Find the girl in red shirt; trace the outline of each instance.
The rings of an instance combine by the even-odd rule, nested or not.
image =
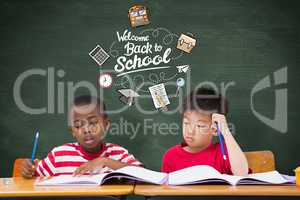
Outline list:
[[[170,148],[163,156],[162,171],[167,173],[179,170],[185,168],[197,165],[208,165],[213,167],[221,173],[237,175],[242,176],[248,174],[248,162],[243,152],[231,133],[229,129],[225,116],[227,112],[227,102],[221,95],[217,95],[213,89],[207,88],[200,88],[193,91],[186,99],[182,110],[183,136],[184,142]],[[224,151],[226,156],[225,159],[222,154],[220,143],[213,143],[213,136],[217,135],[216,122],[218,125],[219,129],[223,136]]]

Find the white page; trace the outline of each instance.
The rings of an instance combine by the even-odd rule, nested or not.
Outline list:
[[[296,183],[296,178],[297,177],[283,174],[281,174],[283,178],[287,180],[288,182],[292,183]]]
[[[130,176],[135,177],[136,180],[157,184],[163,184],[167,178],[167,173],[158,172],[141,167],[131,166],[127,166],[113,172],[113,174],[118,173],[120,173],[125,174]]]
[[[246,177],[242,176],[238,176],[232,175],[222,174],[223,178],[228,181],[231,185],[237,185],[240,180]]]
[[[247,182],[252,183],[253,183],[253,180],[259,181],[267,183],[276,184],[280,184],[289,183],[289,181],[287,179],[283,178],[281,174],[279,172],[275,171],[271,171],[269,172],[259,173],[249,174],[249,175],[244,177],[240,182],[243,184],[247,184]],[[251,179],[250,181],[247,179]]]
[[[179,185],[197,183],[204,182],[208,182],[207,179],[216,179],[225,180],[222,175],[217,170],[212,167],[205,165],[197,165],[199,166],[194,166],[176,171],[169,174],[168,184],[173,185]]]
[[[43,180],[43,178],[39,179],[36,180],[35,185],[38,186],[50,186],[69,185],[100,185],[103,179],[107,174],[107,173],[103,174],[91,175],[87,175],[77,176],[75,177],[71,175],[63,175],[51,177]]]
[[[103,183],[101,182],[107,179],[116,177],[119,178],[127,178],[132,180],[136,180],[157,184],[164,184],[167,178],[167,174],[146,169],[141,167],[131,166],[127,166],[109,173],[100,174],[94,175],[85,175],[73,177],[72,175],[62,175],[49,178],[41,181],[39,180],[36,181],[35,185],[40,186],[44,186],[67,185],[99,185]]]

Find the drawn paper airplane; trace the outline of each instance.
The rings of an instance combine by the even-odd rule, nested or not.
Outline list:
[[[179,73],[186,73],[190,68],[190,66],[188,65],[182,65],[180,66],[176,66],[176,68],[177,68]]]

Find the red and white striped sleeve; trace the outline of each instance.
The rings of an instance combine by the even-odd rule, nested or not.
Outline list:
[[[53,149],[52,151],[48,153],[47,157],[40,161],[39,162],[38,164],[35,172],[36,176],[46,176],[44,177],[54,176],[56,172],[55,164],[54,151]]]
[[[142,166],[144,165],[139,161],[131,154],[128,151],[128,150],[116,144],[107,144],[107,148],[105,153],[105,157],[122,162],[133,165]]]

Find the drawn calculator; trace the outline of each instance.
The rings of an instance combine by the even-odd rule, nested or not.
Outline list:
[[[103,48],[99,45],[98,45],[90,52],[89,53],[90,57],[100,66],[110,57],[109,54],[106,53]]]

